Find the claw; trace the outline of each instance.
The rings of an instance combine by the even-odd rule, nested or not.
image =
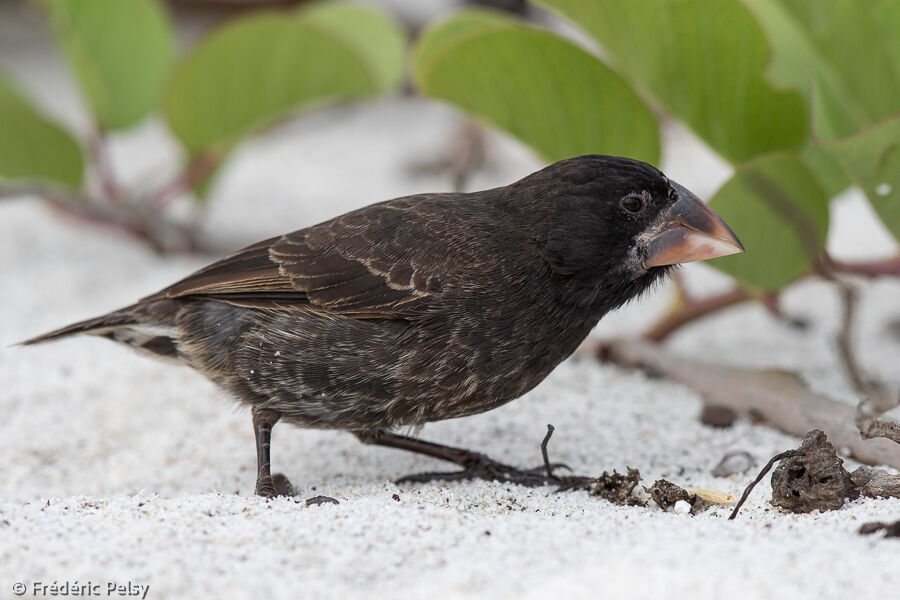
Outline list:
[[[427,472],[407,475],[396,480],[395,484],[410,483],[424,483],[434,481],[453,481],[478,479],[523,485],[527,487],[537,487],[553,483],[552,479],[548,477],[544,466],[524,470],[501,463],[479,454],[474,456],[466,465],[463,470],[447,472]],[[552,464],[551,469],[568,467],[562,464]]]
[[[571,470],[567,465],[560,463],[549,463],[546,447],[554,427],[548,425],[548,432],[541,446],[544,464],[534,469],[524,470],[495,461],[482,454],[463,449],[439,444],[396,434],[385,430],[356,432],[357,436],[362,442],[415,452],[454,463],[464,468],[460,471],[446,472],[429,472],[407,475],[396,480],[395,483],[420,483],[432,481],[455,481],[467,479],[480,479],[536,487],[551,484],[559,484],[561,479],[553,474],[553,469],[562,468]]]
[[[427,472],[411,474],[406,475],[395,480],[395,484],[410,483],[425,483],[433,481],[453,481],[471,478],[471,476],[466,470],[461,471],[447,472]]]
[[[316,506],[328,503],[335,504],[340,504],[339,501],[331,497],[320,495],[310,498],[305,501],[305,506]]]
[[[293,486],[286,476],[277,472],[274,476],[261,478],[257,480],[255,494],[267,498],[272,498],[280,496],[294,496],[295,494]]]
[[[271,477],[258,479],[255,489],[255,494],[268,499],[278,496],[278,494],[275,488]]]
[[[526,472],[541,472],[546,473],[548,467],[551,473],[558,469],[563,469],[572,473],[573,469],[565,463],[551,463],[548,465],[542,465],[531,469]]]

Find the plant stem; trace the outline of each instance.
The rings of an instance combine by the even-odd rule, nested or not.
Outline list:
[[[871,261],[850,262],[831,259],[832,267],[835,271],[872,278],[884,276],[889,276],[900,277],[900,256]]]
[[[13,187],[0,187],[0,198],[8,197],[35,196],[44,200],[59,212],[83,221],[112,228],[139,239],[159,253],[178,251],[194,252],[202,249],[196,233],[193,229],[163,218],[155,212],[131,205],[118,206],[103,202],[75,191],[41,183],[32,183]]]
[[[105,135],[101,131],[95,130],[90,135],[88,145],[95,171],[103,194],[112,204],[121,205],[126,203],[126,192],[119,184],[112,169]]]
[[[741,303],[754,298],[751,294],[742,288],[737,287],[729,291],[719,294],[699,299],[690,299],[683,303],[678,309],[664,317],[642,335],[643,339],[655,342],[661,342],[679,328],[719,310]]]
[[[676,281],[676,290],[677,298],[676,309],[664,317],[643,334],[644,339],[657,342],[663,341],[678,329],[717,311],[751,299],[760,299],[772,315],[781,318],[786,318],[780,310],[777,293],[770,293],[757,297],[739,287],[721,294],[697,299],[692,297],[685,288],[683,282]],[[900,256],[870,261],[853,262],[837,260],[825,254],[819,258],[812,273],[841,286],[835,279],[834,273],[853,275],[869,278],[888,277],[900,277]]]
[[[220,158],[211,153],[202,153],[193,158],[184,170],[149,196],[146,202],[152,210],[160,210],[185,193],[189,191],[202,182],[213,172],[220,162]]]

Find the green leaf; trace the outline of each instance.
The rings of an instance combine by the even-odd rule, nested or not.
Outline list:
[[[849,136],[880,120],[896,114],[900,94],[900,4],[895,0],[830,0],[826,2],[805,0],[752,0],[745,3],[759,20],[773,46],[774,56],[770,71],[773,81],[802,90],[813,108],[815,137],[825,139]]]
[[[501,12],[484,9],[472,9],[456,13],[453,17],[433,25],[419,38],[415,51],[415,62],[419,64],[429,64],[435,54],[445,48],[451,47],[460,40],[480,30],[501,29],[508,27],[511,23],[510,19]]]
[[[71,187],[78,187],[82,181],[84,166],[82,152],[75,140],[64,131],[40,115],[10,84],[0,73],[0,182],[7,180],[48,180]]]
[[[894,236],[900,241],[900,115],[873,126],[854,136],[841,140],[824,142],[821,146],[841,163],[857,184],[862,188],[876,212]]]
[[[429,30],[421,40],[414,56],[414,74],[419,89],[427,95],[447,101],[513,135],[550,161],[587,153],[604,153],[635,157],[655,164],[659,158],[659,135],[656,120],[651,112],[621,78],[587,52],[551,33],[526,26],[484,11],[467,11],[457,15]]]
[[[842,167],[832,156],[819,146],[812,144],[807,144],[800,153],[806,164],[813,172],[828,196],[833,198],[851,185],[851,180]]]
[[[806,272],[813,259],[824,246],[828,223],[828,211],[827,196],[801,158],[793,153],[780,152],[762,156],[739,166],[735,173],[711,199],[710,204],[719,215],[732,226],[746,248],[746,253],[710,260],[711,265],[733,276],[750,287],[760,290],[772,291],[780,289]]]
[[[590,33],[610,55],[620,73],[642,89],[646,88],[671,114],[681,120],[725,158],[736,164],[762,153],[780,149],[801,149],[808,138],[809,118],[802,95],[794,91],[779,91],[763,77],[770,54],[769,45],[757,21],[738,0],[632,0],[535,0],[540,4],[557,11]]]
[[[144,117],[157,103],[173,52],[173,36],[167,16],[159,3],[153,0],[40,0],[48,7],[52,28],[72,67],[98,124],[103,130],[120,129],[133,125]]]
[[[222,157],[244,137],[303,107],[344,99],[361,98],[391,89],[400,82],[402,64],[397,54],[399,32],[390,32],[383,16],[368,9],[349,5],[329,5],[293,13],[259,13],[229,23],[210,34],[196,46],[177,68],[167,91],[164,106],[170,128],[193,156],[205,151]]]
[[[320,2],[312,5],[301,13],[303,20],[331,33],[356,50],[360,59],[366,61],[375,79],[377,91],[388,92],[397,88],[402,82],[404,68],[406,41],[405,33],[396,22],[383,13],[368,7],[348,2]]]

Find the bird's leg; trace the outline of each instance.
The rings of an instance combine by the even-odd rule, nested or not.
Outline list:
[[[533,487],[554,483],[556,478],[543,465],[534,469],[524,470],[498,462],[482,454],[464,449],[447,446],[393,433],[385,430],[371,432],[353,432],[364,443],[411,451],[454,463],[462,467],[462,471],[444,472],[430,472],[408,475],[396,480],[395,483],[461,480],[479,478],[490,481],[508,482]],[[549,465],[550,469],[566,466],[561,464]]]
[[[286,476],[280,473],[272,475],[270,469],[270,458],[271,430],[281,417],[280,413],[276,411],[254,407],[252,411],[252,419],[256,442],[258,470],[255,490],[255,494],[267,498],[272,498],[278,496],[294,496],[295,494],[293,486]],[[306,500],[306,506],[328,503],[339,504],[336,499],[320,495]]]
[[[273,479],[270,470],[270,455],[271,433],[272,428],[282,416],[276,411],[254,407],[252,411],[252,420],[255,434],[258,468],[255,494],[269,498],[281,495],[292,495],[292,488],[290,483],[284,475],[276,474]]]

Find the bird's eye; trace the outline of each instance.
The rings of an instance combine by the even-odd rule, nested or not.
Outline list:
[[[621,204],[622,208],[631,213],[640,213],[644,206],[644,201],[640,196],[634,195],[628,195],[621,200]]]

